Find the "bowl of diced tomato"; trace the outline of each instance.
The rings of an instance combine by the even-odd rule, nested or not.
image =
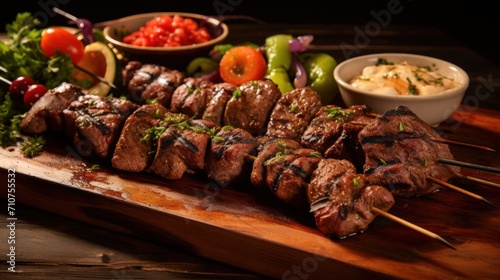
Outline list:
[[[138,60],[144,63],[150,63],[163,64],[168,67],[173,68],[183,67],[194,57],[206,55],[216,44],[220,44],[228,36],[229,30],[227,25],[216,18],[198,14],[179,12],[157,12],[133,15],[115,20],[104,28],[103,32],[106,39],[117,50],[122,53],[127,60]]]

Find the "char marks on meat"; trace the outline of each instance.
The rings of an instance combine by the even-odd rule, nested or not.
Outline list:
[[[278,100],[282,95],[276,84],[270,80],[257,80],[244,83],[245,84],[240,85],[226,105],[222,124],[246,130],[253,135],[264,135],[271,112]]]
[[[381,186],[369,184],[364,175],[355,173],[355,168],[349,161],[333,159],[322,159],[318,164],[317,168],[312,174],[308,190],[311,207],[318,228],[327,235],[334,235],[339,238],[344,238],[365,231],[376,216],[371,210],[373,206],[385,211],[389,210],[395,202],[392,193],[385,188]],[[313,195],[310,193],[318,193]]]
[[[156,153],[152,163],[146,170],[168,179],[180,179],[186,173],[193,173],[197,170],[203,170],[205,163],[205,156],[210,140],[209,130],[216,126],[212,122],[205,120],[190,120],[188,116],[183,114],[170,113],[164,118],[165,122],[162,125],[164,130],[158,138]]]
[[[87,94],[86,90],[73,84],[65,82],[50,90],[38,100],[26,114],[20,125],[20,130],[26,133],[40,134],[47,131],[62,132],[65,126],[64,121],[63,110],[67,108],[70,104],[81,96]]]
[[[212,98],[208,102],[201,118],[212,121],[219,126],[223,126],[223,117],[227,102],[231,99],[233,92],[237,89],[236,85],[229,83],[217,83],[212,86]]]
[[[318,110],[321,108],[321,96],[315,91],[308,87],[295,89],[283,95],[277,102],[271,113],[267,127],[267,135],[277,138],[287,138],[299,141],[301,136]]]
[[[299,148],[290,151],[284,154],[279,154],[265,162],[266,172],[266,184],[275,195],[282,201],[288,204],[301,208],[305,208],[309,205],[307,199],[307,187],[312,173],[316,168],[321,156],[314,150],[303,148]]]
[[[212,96],[212,89],[213,83],[204,79],[188,77],[189,78],[184,79],[183,83],[176,88],[172,95],[170,106],[171,111],[175,113],[182,113],[195,118],[201,118],[208,102]]]
[[[394,195],[405,197],[424,195],[436,190],[438,186],[428,181],[426,177],[433,177],[445,181],[452,179],[460,171],[459,167],[442,164],[437,161],[441,158],[454,159],[450,151],[448,145],[429,140],[429,137],[440,138],[439,134],[431,127],[416,116],[411,110],[404,106],[400,106],[395,109],[388,111],[370,123],[360,132],[358,141],[362,146],[365,156],[364,172],[368,177],[369,183],[386,186]]]
[[[212,138],[211,144],[207,152],[206,159],[205,172],[208,178],[216,182],[219,186],[224,187],[232,183],[239,182],[247,179],[251,169],[252,162],[249,158],[256,154],[257,144],[257,140],[248,132],[242,129],[225,126],[220,129]]]
[[[369,111],[367,107],[363,105],[354,105],[347,108],[342,108],[335,105],[327,105],[321,107],[317,112],[300,138],[301,145],[304,147],[313,149],[321,153],[326,157],[335,157],[326,155],[325,152],[333,145],[336,143],[343,133],[345,124],[349,123]]]
[[[114,152],[114,148],[117,141],[122,130],[123,125],[128,116],[134,112],[140,106],[130,101],[116,98],[110,99],[93,95],[83,95],[71,103],[68,108],[64,109],[63,113],[66,127],[65,131],[68,138],[72,140],[74,145],[82,156],[96,156],[102,158],[107,158]]]
[[[296,141],[289,139],[278,139],[270,138],[267,136],[262,136],[257,138],[258,143],[257,152],[258,153],[253,163],[252,171],[250,175],[250,179],[253,186],[261,188],[266,186],[266,163],[274,157],[282,155],[287,154],[292,150],[301,148],[300,144]]]
[[[365,160],[365,156],[363,150],[359,141],[358,140],[358,135],[361,130],[368,124],[373,121],[374,118],[363,115],[359,115],[354,117],[351,121],[347,122],[342,125],[342,132],[333,145],[328,148],[324,153],[324,157],[328,158],[345,159],[350,161],[356,166],[358,173],[362,173]]]
[[[175,89],[180,86],[184,78],[184,74],[177,70],[172,70],[164,66],[152,64],[143,64],[137,61],[130,61],[124,68],[122,73],[124,80],[126,96],[135,103],[144,104],[148,101],[153,100],[166,107],[169,107],[172,95]]]
[[[111,162],[113,167],[120,170],[134,172],[144,171],[149,165],[156,150],[156,142],[151,139],[153,135],[150,130],[158,126],[168,111],[165,107],[159,104],[147,104],[142,106],[131,114],[126,120],[115,149]]]

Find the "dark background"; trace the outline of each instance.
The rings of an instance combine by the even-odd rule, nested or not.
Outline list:
[[[73,0],[41,0],[37,1],[18,1],[9,3],[9,8],[3,7],[0,13],[0,24],[3,28],[14,19],[17,13],[26,11],[43,16],[51,25],[66,24],[67,19],[55,14],[50,10],[55,6],[78,17],[88,19],[95,23],[138,13],[165,11],[192,12],[229,18],[236,15],[243,15],[253,17],[267,22],[302,23],[344,23],[365,24],[373,19],[372,13],[387,9],[389,3],[399,2],[403,9],[401,13],[392,16],[389,24],[411,24],[426,25],[436,27],[451,35],[464,44],[475,50],[496,64],[500,66],[500,45],[498,41],[500,33],[500,25],[496,22],[500,15],[500,10],[493,8],[493,1],[479,0],[462,2],[458,1],[438,1],[396,0],[372,1],[367,0],[321,1],[315,0],[301,1],[225,0],[180,0],[174,1],[144,0],[122,1],[118,3],[92,0],[83,1]]]

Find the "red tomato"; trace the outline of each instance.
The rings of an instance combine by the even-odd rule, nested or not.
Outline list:
[[[46,57],[49,58],[56,54],[57,50],[62,53],[68,54],[74,64],[75,64],[83,58],[84,54],[84,44],[74,35],[68,31],[63,28],[53,27],[54,28],[49,28],[44,31],[41,40],[41,48]]]
[[[137,31],[131,33],[123,38],[123,42],[137,46],[160,47],[167,47],[191,45],[208,41],[212,39],[211,35],[206,28],[199,26],[197,22],[190,18],[185,18],[179,15],[169,16],[171,15],[166,15],[162,16],[158,16],[148,22]]]
[[[254,80],[261,80],[265,76],[267,68],[267,64],[263,55],[257,50],[250,46],[242,45],[240,46],[236,46],[227,51],[221,59],[219,63],[219,73],[222,79],[226,82],[234,84],[238,86],[246,82]]]
[[[32,107],[34,103],[40,99],[48,90],[44,85],[40,84],[32,84],[34,85],[30,85],[24,95],[24,101],[23,99],[24,107],[28,110]]]

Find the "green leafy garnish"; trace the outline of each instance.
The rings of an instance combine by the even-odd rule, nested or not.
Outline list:
[[[44,140],[42,136],[36,136],[34,137],[29,137],[25,142],[24,140],[21,144],[21,152],[26,156],[30,158],[37,156],[43,149],[43,148],[45,144],[45,138]]]
[[[378,66],[379,65],[392,65],[395,63],[390,62],[385,58],[378,58],[376,65]]]

